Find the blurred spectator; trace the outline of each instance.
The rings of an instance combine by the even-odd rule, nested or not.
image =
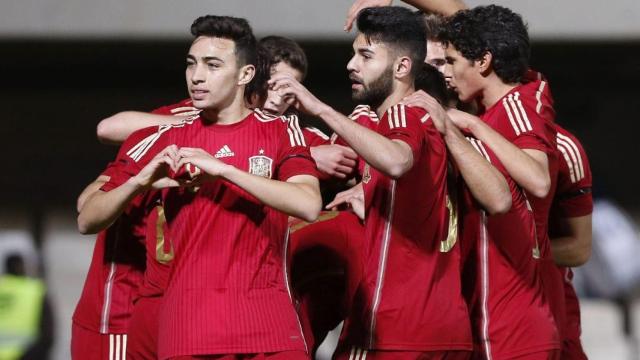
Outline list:
[[[45,360],[49,358],[49,353],[53,340],[53,325],[51,308],[46,296],[45,284],[42,280],[30,277],[26,275],[24,259],[20,254],[10,254],[6,259],[5,272],[0,278],[0,360],[12,360],[16,359],[29,360]]]

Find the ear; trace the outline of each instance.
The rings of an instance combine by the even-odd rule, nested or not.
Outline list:
[[[491,52],[488,51],[487,50],[479,60],[476,60],[476,65],[481,73],[485,74],[486,73],[491,69],[492,60],[492,56]]]
[[[247,84],[254,78],[255,74],[255,66],[251,64],[249,64],[240,68],[239,72],[238,73],[238,85],[245,85]]]
[[[395,77],[399,79],[407,76],[410,75],[412,66],[413,66],[412,61],[409,57],[405,56],[401,56],[395,61],[394,68],[394,73]]]

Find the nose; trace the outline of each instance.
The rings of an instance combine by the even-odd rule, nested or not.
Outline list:
[[[193,84],[196,84],[201,83],[205,81],[205,72],[203,67],[199,64],[197,64],[192,71],[190,79]]]
[[[347,69],[349,73],[358,71],[356,69],[356,56],[354,55],[347,64]]]

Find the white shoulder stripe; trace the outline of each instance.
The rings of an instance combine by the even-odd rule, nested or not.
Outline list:
[[[176,107],[178,108],[171,109],[170,112],[174,114],[180,112],[187,112],[187,111],[191,112],[196,111],[200,111],[200,110],[194,107]]]
[[[545,81],[541,81],[540,85],[536,93],[536,101],[537,99],[536,112],[539,113],[540,113],[542,107],[541,96],[544,89],[546,85],[546,83]]]
[[[569,145],[574,151],[576,155],[578,163],[578,168],[580,172],[580,176],[579,174],[580,179],[584,178],[585,174],[584,173],[584,169],[583,160],[580,152],[577,145],[576,144],[572,139],[562,134],[558,133],[557,136],[557,140],[560,141],[560,138],[561,139]]]
[[[508,116],[510,122],[516,134],[516,135],[520,135],[521,131],[515,121],[510,107],[507,102],[507,98],[503,98],[503,105]]]
[[[130,157],[137,163],[148,151],[157,141],[161,136],[164,133],[173,127],[173,125],[162,125],[158,127],[158,131],[142,140],[128,151],[127,154]],[[185,123],[184,121],[179,124],[175,125],[175,127],[183,127]]]
[[[527,131],[527,129],[523,121],[523,119],[515,102],[513,96],[513,94],[510,94],[507,101],[518,124],[520,129],[520,132],[523,133]]]
[[[392,129],[394,129],[394,123],[392,117],[392,110],[390,107],[387,111],[387,119],[389,124],[389,128]]]
[[[294,115],[286,118],[287,120],[287,131],[289,135],[290,141],[291,146],[306,146],[306,143],[304,141],[304,137],[300,128],[298,125],[298,117]]]
[[[564,145],[559,142],[558,141],[558,146],[557,144],[558,149],[562,154],[565,161],[568,167],[571,181],[572,183],[576,183],[578,180],[576,175],[578,171],[572,158],[574,156],[568,148]]]
[[[399,106],[400,116],[401,126],[405,128],[407,127],[406,118],[405,105],[403,104]]]
[[[520,93],[516,91],[514,99],[521,113],[524,122],[528,131],[532,131],[532,127],[526,111],[520,99]]]
[[[329,140],[330,138],[330,137],[320,130],[314,127],[306,127],[305,129],[317,135],[323,139],[324,140]]]

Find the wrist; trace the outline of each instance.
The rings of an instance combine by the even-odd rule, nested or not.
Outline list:
[[[228,164],[226,164],[223,166],[222,167],[218,176],[219,176],[228,180],[230,180],[229,178],[233,176],[234,171],[237,171],[238,169],[234,167],[235,166]]]
[[[136,176],[129,178],[124,184],[133,194],[137,194],[142,192],[151,187],[152,184],[150,184],[146,185],[145,182],[138,178],[138,176]]]

